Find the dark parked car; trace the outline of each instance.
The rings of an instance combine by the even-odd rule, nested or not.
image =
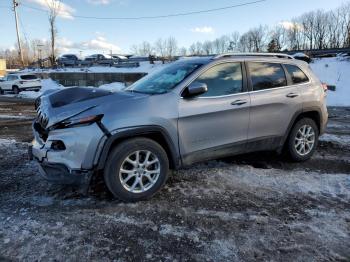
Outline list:
[[[66,54],[64,55],[63,55],[57,59],[57,62],[59,66],[78,66],[80,64],[80,60],[79,59],[76,55],[72,54]]]

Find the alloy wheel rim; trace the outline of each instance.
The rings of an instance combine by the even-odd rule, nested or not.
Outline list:
[[[312,150],[314,146],[315,142],[315,133],[313,128],[309,125],[304,125],[300,127],[300,128],[297,132],[296,136],[295,137],[294,145],[296,150],[299,155],[304,156],[310,153]]]
[[[119,172],[119,178],[121,183],[126,190],[132,193],[142,193],[147,191],[154,186],[158,179],[160,175],[160,162],[158,158],[155,154],[148,150],[138,150],[128,155],[124,160],[121,165]]]

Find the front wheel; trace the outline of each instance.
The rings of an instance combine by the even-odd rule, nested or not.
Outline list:
[[[288,139],[287,150],[292,160],[299,162],[304,161],[310,159],[316,149],[318,142],[319,131],[317,126],[313,119],[307,118],[303,118],[298,121],[293,127],[290,134]]]
[[[167,179],[169,170],[169,166],[167,154],[161,146],[153,140],[145,138],[137,138],[127,140],[121,143],[112,150],[107,160],[104,172],[104,178],[107,186],[114,196],[126,202],[131,202],[148,199],[160,190],[164,185]]]

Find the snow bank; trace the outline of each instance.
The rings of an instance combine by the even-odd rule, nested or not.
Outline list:
[[[25,91],[21,92],[18,96],[24,98],[36,98],[46,91],[54,89],[61,89],[65,88],[65,87],[61,85],[49,78],[50,79],[43,79],[42,82],[42,86],[41,90],[37,92],[33,91]]]
[[[46,79],[42,80],[42,87],[40,91],[39,92],[31,91],[24,91],[19,94],[18,97],[35,99],[36,98],[45,92],[49,90],[56,89],[61,89],[68,88],[70,87],[65,87],[59,84],[51,79]],[[102,85],[96,88],[100,88],[112,91],[119,91],[125,87],[124,83],[120,82],[116,82],[108,84]],[[85,88],[95,88],[97,87],[88,86]]]
[[[329,58],[315,59],[313,63],[309,64],[315,74],[318,76],[321,81],[326,83],[330,85],[336,85],[336,92],[328,91],[327,100],[327,106],[350,106],[350,60],[344,57],[337,57],[335,58]]]
[[[125,84],[121,82],[115,82],[113,83],[107,84],[99,86],[98,88],[100,88],[108,90],[113,91],[113,92],[123,90],[121,89],[125,88]]]

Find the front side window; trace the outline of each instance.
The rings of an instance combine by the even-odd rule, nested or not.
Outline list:
[[[125,90],[127,91],[136,92],[150,94],[160,94],[169,92],[171,90],[193,72],[203,64],[199,63],[192,62],[194,63],[184,62],[176,62],[167,66],[166,66],[160,70],[152,73],[142,78]]]
[[[243,85],[242,81],[243,77],[242,76],[242,72],[241,63],[224,63],[214,66],[209,69],[196,79],[196,83],[197,82],[205,83],[207,85],[208,91],[199,97],[208,97],[229,95],[238,93],[242,92]]]
[[[7,80],[12,81],[17,80],[17,76],[11,75],[7,77]]]
[[[258,90],[262,90],[280,87],[286,86],[287,84],[286,76],[282,67],[280,64],[273,63],[259,62],[250,62],[248,68],[249,66],[249,71],[254,91]]]
[[[300,68],[294,65],[285,65],[285,69],[286,68],[288,72],[291,77],[293,84],[299,84],[304,83],[309,81],[308,77],[305,74]]]

